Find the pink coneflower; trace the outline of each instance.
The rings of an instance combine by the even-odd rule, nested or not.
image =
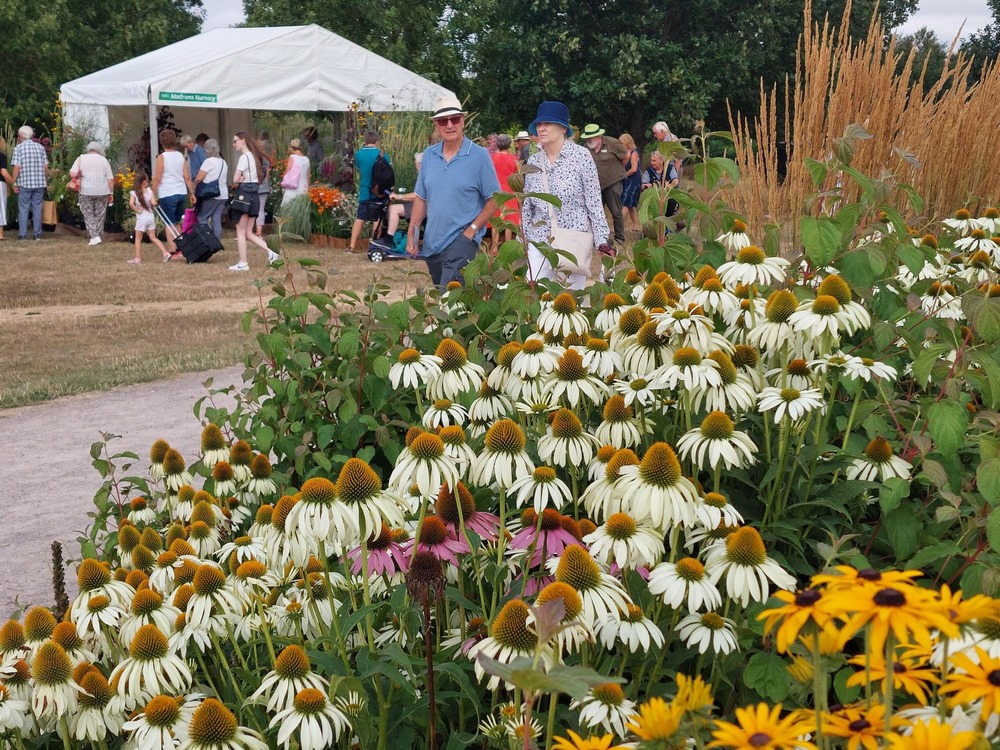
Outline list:
[[[406,542],[405,551],[406,556],[412,556],[414,543],[419,551],[430,551],[443,561],[458,566],[459,562],[457,555],[471,552],[464,539],[458,539],[452,538],[446,525],[442,519],[435,515],[427,515],[419,532],[419,538]]]
[[[464,484],[459,480],[453,493],[447,484],[442,485],[435,506],[436,513],[448,528],[453,539],[461,539],[460,523],[483,539],[492,542],[497,540],[499,535],[500,521],[499,517],[491,513],[478,510],[473,495]]]
[[[539,518],[534,509],[528,508],[521,516],[522,529],[515,534],[508,545],[510,550],[524,550],[526,554],[534,541],[534,550],[529,566],[534,567],[550,557],[560,555],[569,544],[581,544],[580,538],[564,527],[561,514],[551,508],[544,509],[541,515],[541,523],[540,530],[538,524]]]
[[[390,527],[383,523],[380,531],[375,537],[368,540],[368,572],[370,576],[386,575],[390,577],[398,573],[406,570],[409,557],[402,544],[398,542]],[[358,575],[363,571],[362,558],[362,549],[360,545],[348,551],[348,557],[351,562],[351,574]]]

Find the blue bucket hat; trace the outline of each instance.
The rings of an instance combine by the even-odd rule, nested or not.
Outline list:
[[[535,120],[528,126],[528,130],[531,135],[537,136],[537,124],[543,122],[554,123],[566,127],[567,131],[566,137],[569,138],[574,134],[569,122],[569,113],[568,108],[564,103],[553,101],[543,101],[538,107]]]

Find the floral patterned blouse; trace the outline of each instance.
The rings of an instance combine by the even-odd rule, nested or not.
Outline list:
[[[551,236],[550,207],[554,209],[557,225],[563,228],[584,231],[592,229],[596,245],[608,242],[610,232],[604,213],[596,166],[587,148],[567,140],[554,163],[550,162],[543,149],[529,157],[528,164],[546,172],[548,179],[548,189],[545,184],[545,174],[533,173],[525,175],[524,193],[537,192],[555,194],[563,203],[559,209],[544,201],[529,197],[524,201],[521,226],[530,242],[548,241]]]

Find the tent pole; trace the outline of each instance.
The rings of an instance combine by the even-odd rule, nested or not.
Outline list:
[[[152,99],[151,87],[147,89],[148,103],[148,122],[150,149],[150,168],[152,171],[158,152],[158,134],[156,128],[156,106]]]

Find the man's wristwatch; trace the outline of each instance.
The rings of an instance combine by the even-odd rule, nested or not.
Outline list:
[[[469,224],[469,228],[471,228],[475,234],[477,232],[479,228],[475,222],[473,222]]]

